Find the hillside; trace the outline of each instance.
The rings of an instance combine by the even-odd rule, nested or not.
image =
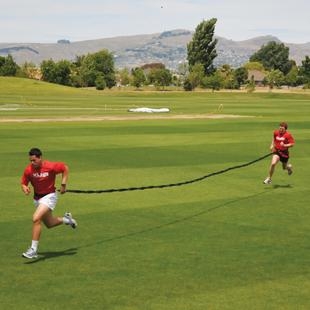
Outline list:
[[[132,67],[152,62],[162,62],[169,68],[173,69],[177,68],[179,63],[186,60],[187,44],[191,39],[193,32],[186,30],[173,30],[160,33],[148,34],[144,34],[133,36],[125,36],[75,42],[70,42],[63,40],[53,44],[29,43],[0,43],[0,56],[6,56],[10,53],[18,64],[22,64],[27,61],[39,65],[43,60],[52,59],[56,61],[63,59],[73,60],[79,55],[96,52],[102,49],[107,49],[114,53],[116,67],[120,68],[125,67]],[[280,42],[278,38],[271,36],[264,36],[242,41],[235,41],[226,39],[221,37],[217,37],[218,41],[217,48],[218,56],[215,61],[215,65],[229,64],[233,67],[238,67],[248,61],[249,57],[263,45],[273,40],[274,41]],[[310,55],[310,42],[303,44],[283,43],[290,49],[290,58],[300,64],[306,55]]]

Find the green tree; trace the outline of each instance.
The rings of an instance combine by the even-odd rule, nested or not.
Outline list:
[[[183,84],[183,89],[186,91],[190,91],[194,90],[192,85],[190,81],[187,79],[186,78]]]
[[[71,69],[71,85],[75,87],[82,87],[86,86],[83,80],[83,78],[81,72],[81,68],[84,58],[85,60],[85,55],[80,55],[82,56],[77,56],[76,59],[72,62]]]
[[[250,70],[254,70],[261,71],[261,72],[265,71],[265,69],[262,63],[257,61],[249,61],[251,62],[247,62],[243,67],[247,70],[249,71]]]
[[[230,89],[235,89],[239,88],[236,80],[234,74],[234,70],[228,64],[224,64],[219,68],[217,70],[220,76],[222,77],[221,88]]]
[[[0,75],[3,76],[15,76],[19,68],[20,67],[16,64],[11,55],[6,56],[8,57],[4,57],[0,56]]]
[[[254,92],[256,87],[254,79],[254,75],[253,77],[252,75],[246,86],[246,89],[248,93],[252,93]]]
[[[55,83],[63,85],[71,85],[71,64],[69,61],[65,60],[62,60],[56,63],[56,78]]]
[[[119,71],[119,81],[121,85],[125,86],[130,84],[131,77],[130,76],[130,72],[128,68],[124,68]]]
[[[95,86],[95,82],[97,77],[99,74],[92,65],[86,61],[87,62],[83,62],[82,66],[78,69],[80,70],[78,71],[81,78],[82,83],[82,87],[91,87]]]
[[[220,71],[218,70],[211,75],[205,77],[202,82],[203,86],[206,88],[212,89],[213,91],[218,90],[220,90],[223,85],[224,79]]]
[[[162,68],[158,69],[159,68],[153,68],[155,69],[151,69],[147,77],[150,83],[154,84],[157,88],[162,88],[163,90],[165,86],[169,86],[172,82],[172,76],[171,72],[167,69],[166,68]]]
[[[84,57],[77,59],[76,64],[79,68],[77,71],[81,78],[83,82],[83,86],[95,86],[96,82],[95,82],[98,76],[102,75],[108,88],[112,87],[116,84],[114,64],[113,55],[106,50],[103,50],[96,53],[88,54]]]
[[[302,59],[302,64],[300,68],[300,74],[302,78],[304,84],[309,83],[310,83],[310,57],[307,55],[303,61]]]
[[[112,88],[116,83],[115,75],[114,62],[113,55],[107,50],[103,50],[93,54],[94,56],[96,66],[96,70],[102,73],[105,81],[108,88]]]
[[[136,88],[140,88],[146,81],[146,78],[144,72],[141,68],[137,67],[138,68],[133,68],[131,72],[132,74],[132,85],[136,87]]]
[[[103,76],[104,75],[98,75],[95,81],[95,85],[97,90],[104,90],[106,86],[105,80]]]
[[[0,57],[0,71],[5,62],[5,57],[1,56]]]
[[[267,85],[269,85],[269,88],[272,89],[275,87],[273,86],[279,87],[283,84],[284,80],[284,75],[280,70],[276,69],[277,70],[272,70],[267,74],[265,78]]]
[[[285,81],[286,85],[294,87],[302,84],[302,80],[299,74],[299,70],[297,66],[293,66],[286,76],[285,77]]]
[[[71,85],[71,64],[70,62],[66,60],[62,60],[58,62],[53,61],[55,60],[50,59],[49,60],[43,61],[41,65],[42,80],[52,83],[54,83],[64,85]]]
[[[203,20],[196,28],[192,40],[188,43],[187,48],[187,57],[190,69],[196,64],[199,63],[203,65],[204,69],[204,73],[207,75],[213,73],[214,71],[213,61],[217,56],[216,48],[217,40],[213,38],[214,34],[215,26],[217,19],[213,18],[209,20]]]
[[[287,74],[290,70],[293,64],[291,60],[289,60],[289,48],[282,43],[278,43],[274,41],[271,41],[264,45],[255,53],[250,57],[250,62],[261,62],[266,70],[280,70],[283,74]]]
[[[190,71],[186,78],[186,82],[185,86],[186,90],[193,90],[200,85],[201,85],[204,77],[205,76],[204,67],[201,63],[196,63],[196,64],[192,66]]]
[[[42,75],[42,80],[47,82],[56,83],[57,77],[57,70],[56,63],[51,59],[47,60],[43,60],[40,66],[40,67]]]
[[[245,67],[241,67],[234,70],[234,78],[236,82],[236,83],[238,90],[241,86],[241,85],[245,84],[248,78],[248,71]]]
[[[78,88],[84,86],[84,81],[82,79],[81,75],[76,72],[73,72],[71,76],[71,85]]]
[[[79,55],[77,56],[76,57],[74,61],[73,60],[73,65],[78,68],[79,66],[80,68],[86,56],[84,55]]]

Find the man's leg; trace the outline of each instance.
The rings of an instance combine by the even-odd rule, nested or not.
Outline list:
[[[291,164],[288,164],[288,162],[282,162],[282,166],[283,170],[287,170],[289,176],[290,175],[293,173],[292,166]]]
[[[46,214],[50,212],[49,208],[45,205],[43,204],[39,204],[35,211],[33,215],[32,222],[33,220],[32,231],[32,241],[31,246],[27,251],[22,254],[23,257],[28,258],[36,258],[37,256],[37,251],[42,229],[41,223]]]
[[[274,173],[276,164],[279,162],[280,158],[277,154],[274,154],[272,157],[272,158],[269,170],[269,174],[267,178],[265,179],[263,183],[266,184],[270,184],[271,182],[272,177]]]
[[[61,224],[64,224],[69,225],[73,228],[76,228],[77,226],[77,222],[74,218],[73,220],[71,213],[67,212],[65,213],[64,217],[53,217],[52,215],[52,211],[49,212],[44,215],[43,221],[46,227],[48,228],[52,228]]]
[[[41,233],[42,227],[41,222],[43,221],[45,224],[45,220],[46,216],[48,219],[51,215],[51,211],[46,205],[40,204],[36,209],[36,210],[33,215],[33,221],[32,236],[32,240],[34,240],[39,241]]]
[[[49,210],[50,211],[45,214],[44,213],[43,221],[46,227],[48,228],[52,228],[59,225],[63,224],[63,222],[64,222],[62,217],[53,217],[52,212],[53,211]]]
[[[57,193],[52,193],[45,196],[38,201],[35,201],[36,210],[33,215],[32,243],[30,248],[25,252],[21,255],[27,258],[37,258],[37,253],[38,245],[41,233],[42,226],[41,222],[43,221],[47,228],[51,228],[59,225],[65,223],[63,224],[69,225],[73,228],[77,228],[77,223],[75,219],[73,219],[71,213],[65,213],[64,217],[53,217],[52,212],[56,206],[57,198]]]
[[[278,162],[279,162],[280,158],[277,154],[274,154],[272,158],[272,160],[269,171],[269,178],[271,179],[274,173],[275,167]]]

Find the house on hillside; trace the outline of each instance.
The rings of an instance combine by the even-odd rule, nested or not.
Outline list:
[[[149,64],[145,64],[141,66],[141,69],[145,72],[143,73],[147,74],[153,69],[165,69],[165,65],[162,63],[147,63]]]
[[[248,80],[254,80],[256,86],[264,86],[263,83],[264,78],[266,77],[266,73],[263,72],[258,70],[248,70]]]

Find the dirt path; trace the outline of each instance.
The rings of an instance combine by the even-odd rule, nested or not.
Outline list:
[[[0,123],[29,122],[79,122],[83,121],[87,122],[96,121],[113,121],[134,120],[152,120],[163,119],[161,120],[168,119],[218,119],[235,118],[254,117],[252,116],[231,115],[223,114],[191,114],[185,115],[187,114],[177,115],[158,115],[140,114],[142,115],[118,116],[108,116],[86,117],[70,117],[48,118],[4,118],[0,119]]]

